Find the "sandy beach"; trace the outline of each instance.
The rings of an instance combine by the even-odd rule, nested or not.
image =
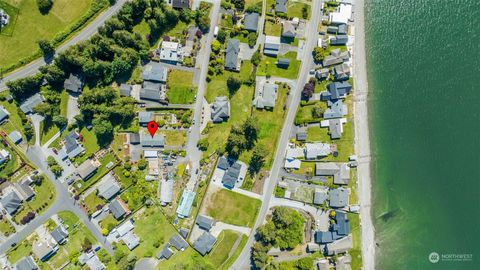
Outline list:
[[[357,171],[360,208],[361,240],[362,249],[363,269],[370,270],[375,268],[375,251],[374,228],[371,215],[371,164],[368,116],[368,87],[366,67],[365,36],[364,11],[364,0],[356,0],[354,8],[354,23],[355,27],[354,32],[355,37],[353,62],[354,68],[354,81],[355,85],[354,98],[355,147],[359,162]]]

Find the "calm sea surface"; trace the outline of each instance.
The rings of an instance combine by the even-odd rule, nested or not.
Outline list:
[[[373,155],[374,195],[374,210],[373,214],[378,245],[376,261],[377,269],[480,269],[480,0],[366,0],[366,39],[369,87],[372,92],[370,104]],[[450,254],[472,256],[469,261],[456,262]],[[430,262],[428,258],[433,251],[444,257],[437,263]]]

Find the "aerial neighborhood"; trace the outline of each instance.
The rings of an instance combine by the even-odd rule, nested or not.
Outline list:
[[[5,269],[282,269],[361,269],[359,210],[356,179],[357,157],[354,150],[352,57],[354,27],[351,2],[336,1],[248,0],[197,1],[191,0],[155,0],[107,1],[103,4],[81,1],[91,6],[88,14],[104,11],[98,18],[111,14],[84,40],[54,52],[62,42],[48,39],[35,45],[47,63],[33,73],[7,82],[0,95],[0,266]],[[0,26],[15,33],[9,24],[18,8],[9,4],[7,9],[0,5]],[[31,3],[42,16],[50,16],[58,1],[48,1],[51,9]],[[93,18],[77,29],[81,33],[97,20]]]

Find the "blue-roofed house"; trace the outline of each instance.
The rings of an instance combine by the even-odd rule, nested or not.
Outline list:
[[[8,135],[11,141],[15,144],[17,144],[21,142],[22,140],[22,136],[20,132],[16,130],[14,131],[13,131]]]
[[[340,118],[348,114],[348,109],[347,105],[343,104],[343,101],[340,99],[337,100],[328,100],[327,104],[328,106],[323,115],[323,118],[328,119]]]
[[[346,35],[336,35],[330,39],[330,45],[346,45],[348,41],[348,36]]]
[[[316,231],[315,234],[315,242],[321,244],[325,244],[330,243],[334,241],[333,236],[331,231]]]
[[[334,82],[328,85],[327,87],[327,91],[325,91],[321,92],[321,100],[327,101],[328,100],[336,100],[342,98],[343,98],[348,94],[349,94],[352,88],[352,87],[348,82],[344,81],[340,82]]]
[[[22,201],[16,192],[12,191],[11,192],[5,195],[0,201],[0,202],[5,210],[11,215],[13,215],[20,207],[22,203]]]
[[[195,197],[195,193],[186,189],[185,188],[183,192],[176,212],[178,217],[183,218],[187,218],[190,214],[193,202]]]
[[[287,58],[279,58],[277,62],[277,66],[283,68],[287,69],[288,68],[290,64],[290,60]]]
[[[61,152],[65,153],[67,157],[72,159],[84,152],[85,150],[82,146],[82,145],[78,143],[79,135],[75,131],[71,131],[65,138],[65,143],[63,147]],[[62,158],[63,161],[63,155],[61,158]]]
[[[197,238],[193,244],[193,248],[196,250],[203,256],[210,252],[214,245],[216,241],[216,238],[208,232],[204,232],[199,238]]]
[[[197,217],[196,224],[201,228],[207,231],[209,231],[215,224],[215,220],[211,217],[204,215],[198,215]]]
[[[240,66],[241,62],[239,57],[240,47],[240,41],[237,39],[229,39],[228,42],[225,57],[225,61],[224,68],[227,70],[236,71],[240,71]]]
[[[244,19],[244,29],[251,32],[255,32],[258,30],[258,26],[259,18],[260,17],[258,13],[246,13]]]
[[[218,123],[222,122],[227,121],[230,116],[230,103],[228,97],[224,96],[219,96],[221,97],[216,97],[215,100],[211,106],[211,118],[213,123]]]
[[[145,66],[143,70],[143,79],[148,81],[166,83],[167,80],[168,70],[166,67],[159,63],[153,62],[151,62]]]
[[[20,105],[20,109],[26,114],[34,113],[33,112],[33,108],[44,101],[44,98],[38,93],[35,94],[27,99]]]
[[[39,269],[38,265],[37,265],[34,260],[31,256],[27,256],[25,257],[24,257],[17,262],[14,269],[17,270],[35,270]]]

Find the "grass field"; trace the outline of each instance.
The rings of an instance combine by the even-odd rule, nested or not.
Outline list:
[[[281,24],[277,24],[267,20],[265,22],[264,31],[265,35],[272,36],[280,36],[282,31],[282,26]]]
[[[84,198],[83,202],[89,214],[91,214],[95,212],[98,205],[102,205],[102,207],[105,203],[105,201],[97,196],[96,193],[97,192],[91,192],[89,195]]]
[[[322,111],[323,112],[328,108],[326,102],[318,102],[318,101],[307,105],[298,107],[297,112],[295,118],[295,124],[297,125],[309,123],[319,123],[324,118],[318,117],[318,118],[313,116],[312,112],[315,107],[319,107]]]
[[[15,228],[12,225],[6,218],[2,218],[0,221],[0,233],[5,236],[9,236],[11,234],[15,232]]]
[[[16,171],[19,167],[21,161],[18,157],[15,151],[14,151],[8,147],[1,145],[0,148],[6,150],[10,155],[10,156],[9,160],[0,165],[0,176],[6,178],[7,178]]]
[[[232,264],[233,264],[240,254],[247,242],[248,238],[246,235],[242,235],[241,238],[240,242],[237,248],[234,252],[219,268],[221,270],[225,270],[229,269]]]
[[[66,117],[67,117],[67,115],[69,95],[66,90],[61,93],[60,111],[60,115]]]
[[[74,5],[68,0],[55,0],[52,8],[47,15],[42,15],[39,11],[35,0],[1,0],[18,8],[19,12],[14,26],[12,24],[13,31],[11,36],[4,35],[0,35],[0,62],[2,68],[12,65],[20,60],[33,54],[38,51],[37,40],[44,39],[50,40],[59,32],[65,30],[89,10],[92,0],[76,0]]]
[[[261,201],[226,189],[222,189],[212,195],[211,203],[206,210],[207,214],[216,220],[235,225],[242,226],[253,226],[261,203]]]
[[[56,133],[60,131],[60,129],[51,121],[45,121],[45,120],[41,122],[41,127],[40,134],[41,140],[41,145],[45,144],[48,140],[52,138]]]
[[[302,3],[296,2],[289,2],[287,5],[287,16],[292,18],[294,17],[303,18],[303,14],[302,10],[305,4],[307,6],[308,14],[307,18],[304,19],[309,19],[311,15],[311,8],[309,4]]]
[[[295,52],[288,52],[287,54],[276,57],[267,56],[263,56],[262,60],[259,65],[257,71],[257,76],[266,76],[268,75],[277,77],[281,77],[291,79],[297,78],[299,70],[301,63],[302,62],[296,59],[297,55]],[[287,69],[278,67],[276,63],[279,58],[286,58],[290,60],[290,64]]]
[[[360,224],[359,215],[357,214],[352,213],[348,213],[348,218],[350,222],[350,231],[352,235],[353,239],[353,248],[348,252],[351,256],[352,257],[352,261],[351,265],[352,269],[361,269],[362,263],[361,249],[360,228]]]
[[[215,267],[221,266],[229,259],[228,255],[234,244],[240,236],[237,232],[228,230],[223,230],[220,234],[217,239],[217,241],[211,252],[207,256],[207,257]]]
[[[185,143],[186,139],[186,133],[185,131],[171,130],[162,130],[160,133],[164,134],[165,138],[165,142],[167,146],[181,146]]]
[[[167,95],[170,103],[177,104],[190,104],[194,102],[194,97],[196,94],[196,87],[194,87],[192,83],[194,73],[180,70],[174,70],[169,71],[167,83],[168,88]]]

